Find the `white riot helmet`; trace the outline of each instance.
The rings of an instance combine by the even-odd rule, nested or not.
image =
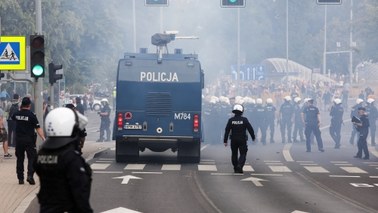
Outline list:
[[[109,103],[108,99],[104,98],[100,100],[102,101],[101,102],[103,105],[108,104],[109,104]]]
[[[218,97],[214,96],[211,96],[210,101],[210,103],[215,104],[219,102],[219,101]]]
[[[88,119],[83,115],[79,113],[72,109],[64,107],[60,107],[52,110],[48,113],[45,119],[45,130],[47,138],[46,142],[44,143],[43,147],[49,149],[55,149],[66,145],[76,140],[78,135],[79,130],[83,130],[88,123]]]
[[[256,100],[256,104],[257,104],[261,105],[263,102],[264,101],[260,98],[257,98]]]
[[[360,104],[363,103],[363,99],[359,98],[357,99],[356,100],[356,104]]]
[[[273,102],[274,101],[270,98],[267,98],[266,103],[268,104],[272,104]]]
[[[238,104],[234,105],[232,112],[234,113],[238,112],[243,113],[244,111],[244,109],[242,105]]]
[[[335,105],[336,103],[337,105],[342,103],[342,100],[339,98],[335,98],[334,101]]]
[[[372,103],[375,101],[373,98],[368,98],[367,101],[367,103],[371,104]]]
[[[239,104],[243,104],[244,102],[244,101],[243,97],[239,96],[236,96],[235,99],[235,103]]]
[[[295,97],[294,100],[295,103],[299,103],[301,100],[301,98],[299,97]]]
[[[291,101],[291,97],[289,96],[285,96],[284,99],[286,101]]]

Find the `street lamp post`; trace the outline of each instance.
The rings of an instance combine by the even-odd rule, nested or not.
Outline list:
[[[327,51],[327,5],[325,5],[324,18],[324,45],[323,49],[324,47],[323,56],[323,68],[322,73],[325,74],[326,74],[326,70],[327,56],[326,57]]]
[[[288,78],[288,72],[289,72],[288,68],[289,58],[289,30],[288,32],[289,28],[289,17],[288,19],[289,15],[288,4],[288,0],[286,0],[286,74]]]

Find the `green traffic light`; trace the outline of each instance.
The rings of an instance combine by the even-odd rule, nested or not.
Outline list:
[[[36,65],[32,68],[32,72],[34,75],[35,76],[40,76],[42,75],[44,71],[42,66],[37,64],[38,65]]]
[[[230,3],[234,3],[238,0],[229,0]]]

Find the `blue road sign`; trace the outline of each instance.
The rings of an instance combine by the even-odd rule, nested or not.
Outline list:
[[[249,81],[250,80],[264,80],[265,78],[265,72],[263,66],[259,64],[254,65],[245,64],[241,65],[240,66],[239,73],[238,75],[236,69],[237,65],[231,65],[231,71],[234,79],[237,80]]]

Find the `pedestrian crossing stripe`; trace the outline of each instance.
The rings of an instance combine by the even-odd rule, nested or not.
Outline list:
[[[357,167],[339,167],[342,169],[348,172],[349,173],[367,173],[367,172]]]
[[[25,71],[26,69],[26,41],[25,36],[1,36],[0,39],[0,70],[20,70]]]
[[[328,173],[330,172],[322,167],[318,166],[305,166],[303,167],[309,171],[309,172],[314,173]]]
[[[357,167],[347,166],[341,166],[339,168],[350,174],[367,174],[368,172],[364,170]],[[306,165],[302,167],[311,173],[330,173],[330,171],[326,169],[321,166],[315,166],[311,165],[311,166]],[[271,171],[275,173],[289,173],[294,172],[286,166],[281,166],[271,165],[267,164]],[[216,165],[202,164],[197,165],[197,170],[203,172],[218,172],[218,169]],[[140,171],[145,170],[147,164],[127,164],[123,170],[132,171]],[[98,173],[97,171],[109,169],[108,168],[112,163],[104,163],[95,161],[97,162],[91,164],[92,171],[94,170]],[[179,171],[182,169],[182,165],[178,164],[162,164],[161,171]],[[243,168],[243,172],[249,172],[253,173],[257,171],[250,165],[246,164]]]

